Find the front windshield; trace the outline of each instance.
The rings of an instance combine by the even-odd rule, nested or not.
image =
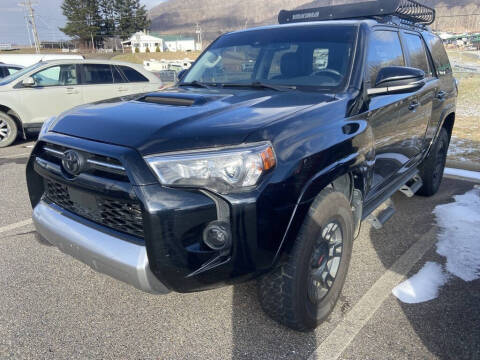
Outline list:
[[[212,85],[246,85],[256,83],[302,87],[311,87],[333,89],[344,85],[348,77],[353,55],[356,33],[356,28],[352,25],[340,25],[325,24],[321,25],[293,26],[259,29],[243,32],[228,34],[218,39],[198,60],[183,79],[181,85],[195,82]]]
[[[20,70],[0,80],[0,86],[3,85],[10,83],[18,79],[28,72],[45,64],[44,62],[39,62],[35,64]]]

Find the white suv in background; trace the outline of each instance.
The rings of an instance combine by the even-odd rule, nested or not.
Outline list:
[[[13,143],[18,135],[25,137],[27,133],[34,133],[39,131],[44,121],[76,106],[108,99],[155,91],[162,88],[162,82],[158,77],[142,68],[142,66],[129,63],[98,60],[54,60],[35,64],[0,80],[0,147],[6,147]]]

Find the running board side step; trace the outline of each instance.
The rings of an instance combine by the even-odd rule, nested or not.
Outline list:
[[[419,175],[416,175],[408,182],[399,189],[400,193],[401,192],[409,198],[413,197],[420,189],[423,185],[423,182]]]
[[[384,224],[389,220],[390,220],[395,213],[396,212],[393,201],[390,197],[389,199],[372,212],[367,218],[367,219],[376,230],[382,229]]]

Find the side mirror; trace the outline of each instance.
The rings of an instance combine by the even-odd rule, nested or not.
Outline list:
[[[182,80],[182,79],[185,75],[187,71],[188,70],[184,69],[180,71],[179,71],[177,75],[177,79],[178,81]]]
[[[419,69],[406,67],[385,67],[380,70],[377,77],[375,87],[367,90],[369,96],[376,96],[394,94],[401,94],[414,92],[420,90],[425,84],[425,72]]]
[[[25,78],[22,82],[22,85],[25,87],[32,87],[36,85],[36,84],[35,80],[31,77],[29,77]]]

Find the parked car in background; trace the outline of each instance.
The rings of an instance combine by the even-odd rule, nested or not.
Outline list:
[[[54,60],[56,61],[41,62],[19,71],[12,75],[0,80],[0,147],[6,147],[13,143],[19,135],[24,137],[29,133],[34,133],[39,131],[44,121],[49,118],[79,105],[140,93],[155,91],[162,88],[162,82],[157,76],[143,69],[141,65],[120,62],[92,60]]]
[[[166,85],[176,83],[178,80],[178,72],[174,70],[162,70],[160,71],[151,71],[154,75],[158,77],[162,82],[162,83]]]
[[[24,67],[23,66],[17,65],[0,63],[0,79],[1,79],[10,75],[11,75],[20,70]]]

